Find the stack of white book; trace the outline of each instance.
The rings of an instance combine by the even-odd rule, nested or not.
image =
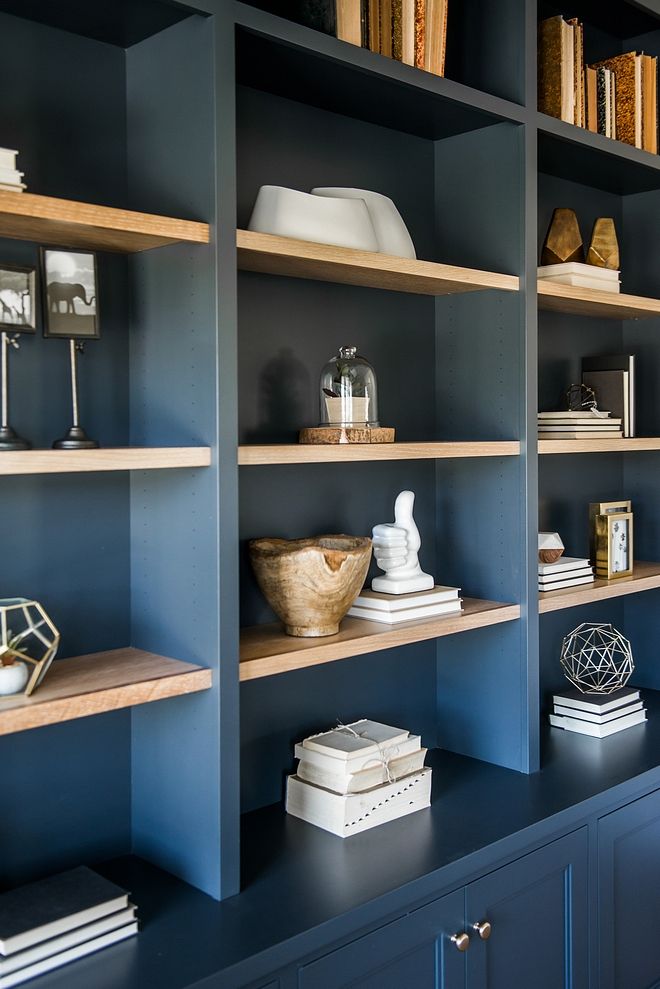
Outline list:
[[[623,434],[621,418],[613,418],[609,412],[603,411],[581,410],[583,411],[555,411],[538,413],[538,431],[539,439],[554,440],[577,439],[603,439],[622,438]]]
[[[16,170],[16,159],[18,152],[10,149],[0,148],[0,191],[13,191],[22,192],[27,187],[22,181],[24,173]]]
[[[0,989],[7,989],[137,934],[136,908],[129,902],[127,892],[84,866],[0,894]]]
[[[430,806],[432,769],[423,766],[427,749],[422,748],[420,735],[411,735],[408,731],[365,719],[308,738],[295,746],[295,756],[299,760],[296,774],[287,778],[286,811],[291,814],[341,837],[347,837]]]
[[[546,280],[558,283],[616,293],[620,292],[620,271],[603,268],[594,265],[578,262],[567,262],[538,267],[537,276],[539,280]]]
[[[554,713],[549,715],[551,726],[595,737],[602,738],[647,721],[646,712],[638,690],[634,688],[623,688],[611,694],[584,694],[576,689],[553,695]]]
[[[564,589],[594,582],[594,576],[593,567],[588,559],[580,558],[562,557],[557,562],[549,564],[538,563],[538,586],[539,592],[545,592]]]
[[[462,601],[459,588],[437,585],[429,590],[395,595],[364,589],[356,599],[347,613],[352,616],[389,624],[458,613],[462,612]]]

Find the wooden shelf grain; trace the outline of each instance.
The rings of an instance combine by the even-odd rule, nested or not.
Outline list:
[[[461,614],[408,622],[395,626],[350,617],[344,618],[338,635],[321,638],[297,638],[286,635],[279,623],[247,628],[241,631],[240,660],[240,680],[245,681],[278,674],[399,646],[428,640],[514,620],[520,617],[519,605],[464,598],[464,610]]]
[[[635,437],[619,439],[564,440],[538,440],[538,454],[573,454],[577,453],[630,452],[656,451],[660,449],[660,437]]]
[[[339,444],[317,445],[313,444],[247,445],[238,447],[238,464],[243,466],[314,463],[335,463],[346,462],[439,459],[517,456],[520,452],[520,443],[515,441],[475,442],[384,443],[380,444]]]
[[[660,300],[592,289],[562,284],[540,279],[538,283],[538,304],[541,309],[565,313],[616,319],[634,319],[651,318],[660,316]]]
[[[0,735],[4,735],[205,690],[212,685],[212,671],[195,665],[167,658],[132,648],[124,648],[54,662],[41,685],[30,697],[18,696],[0,698]]]
[[[133,470],[208,467],[211,461],[210,447],[137,448],[107,448],[88,450],[37,450],[0,452],[0,475],[50,474]]]
[[[609,581],[597,579],[591,584],[549,592],[539,593],[539,612],[544,613],[560,610],[606,599],[624,596],[660,587],[660,564],[635,561],[633,576]]]
[[[505,291],[518,291],[520,279],[516,276],[380,254],[286,238],[244,230],[237,230],[238,266],[244,270],[301,278],[342,283],[409,293],[436,296],[490,289]]]
[[[204,244],[209,243],[210,233],[208,224],[25,193],[0,191],[0,237],[95,250],[132,253],[180,242]]]

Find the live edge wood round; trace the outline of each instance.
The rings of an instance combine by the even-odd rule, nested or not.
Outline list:
[[[387,443],[393,443],[395,438],[395,429],[386,427],[344,427],[326,426],[324,427],[311,427],[301,430],[299,436],[299,443],[304,444],[320,445],[354,443],[366,444]]]

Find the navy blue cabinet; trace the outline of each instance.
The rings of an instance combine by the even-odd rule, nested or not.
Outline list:
[[[600,819],[598,824],[599,898],[599,989],[648,989],[660,980],[660,938],[658,934],[658,918],[660,914],[660,791],[656,791]]]

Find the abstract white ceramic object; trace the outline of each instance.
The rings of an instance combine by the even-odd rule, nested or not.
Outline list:
[[[391,198],[368,190],[337,187],[317,187],[312,190],[313,195],[321,197],[336,197],[355,200],[363,200],[366,204],[375,231],[378,252],[390,255],[412,259],[416,258],[415,248],[405,223]]]
[[[350,398],[346,397],[332,397],[324,396],[327,413],[327,421],[329,425],[348,424],[356,426],[365,425],[369,419],[369,397]]]
[[[377,577],[372,580],[371,590],[391,594],[402,594],[433,589],[435,579],[422,571],[418,558],[418,553],[421,546],[421,538],[413,517],[413,507],[415,495],[412,491],[402,491],[398,496],[395,503],[395,519],[394,523],[376,525],[373,529],[373,548],[377,564],[385,573],[385,577]]]
[[[16,694],[22,692],[27,684],[29,672],[27,665],[21,661],[17,661],[12,664],[0,666],[0,696],[6,696]]]
[[[266,185],[260,188],[248,226],[249,230],[302,240],[374,252],[378,252],[378,242],[368,208],[363,199],[330,197],[323,197],[283,187]]]

